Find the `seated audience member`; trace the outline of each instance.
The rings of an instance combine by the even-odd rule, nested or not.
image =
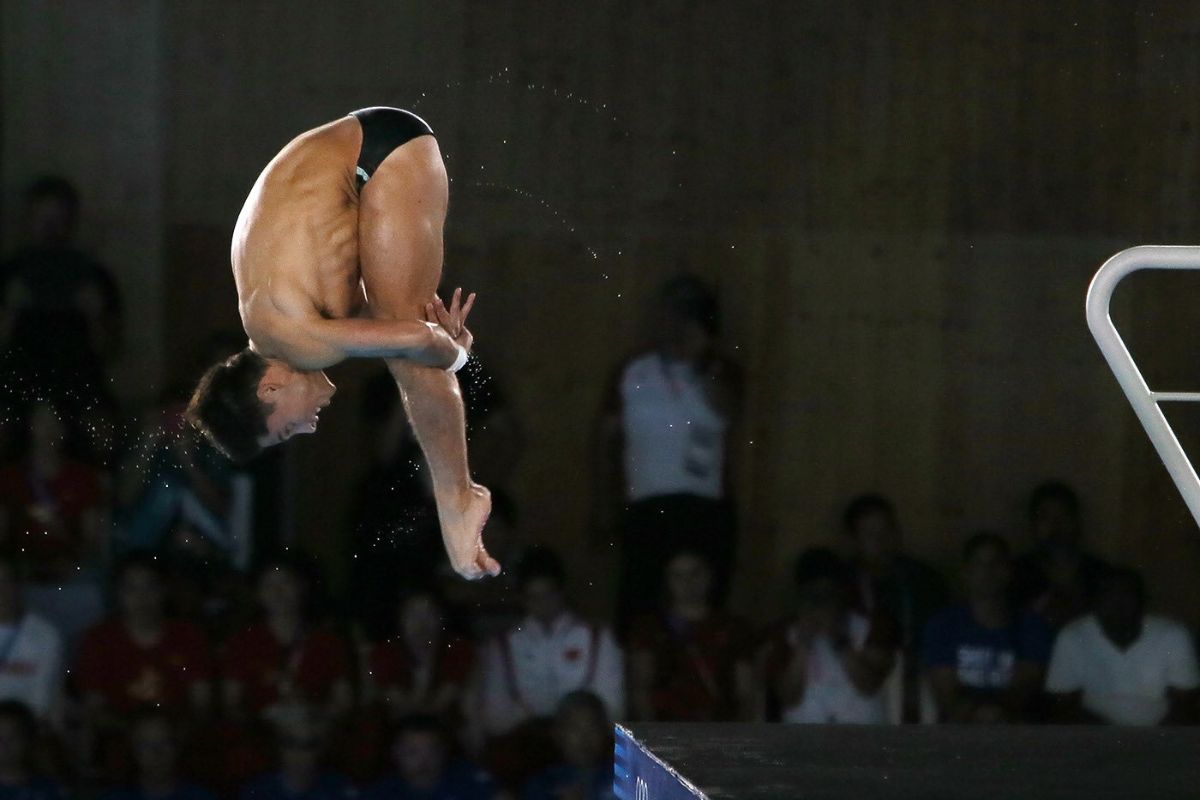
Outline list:
[[[843,513],[843,527],[849,541],[852,556],[853,580],[857,606],[868,616],[886,615],[896,622],[902,660],[902,721],[918,723],[920,715],[920,640],[925,624],[932,615],[944,607],[947,595],[945,584],[939,573],[928,565],[904,552],[901,531],[893,504],[884,495],[864,494],[851,500]]]
[[[1143,578],[1134,570],[1111,568],[1100,576],[1092,613],[1067,625],[1057,636],[1046,679],[1046,690],[1051,694],[1053,718],[1066,722],[1098,722],[1119,725],[1151,725],[1195,722],[1200,683],[1196,654],[1189,630],[1175,621],[1145,612],[1146,594]]]
[[[0,556],[0,701],[21,701],[40,721],[58,724],[61,720],[65,668],[62,637],[47,620],[22,608],[16,564],[11,557]]]
[[[549,768],[526,783],[521,800],[614,800],[613,781],[613,726],[600,699],[590,692],[580,691],[568,694],[561,702],[555,716],[554,735],[561,757],[561,762]]]
[[[496,786],[486,772],[464,761],[451,759],[449,743],[439,721],[431,717],[413,716],[400,721],[393,739],[392,756],[395,772],[361,793],[364,800],[491,800],[499,795]]]
[[[1104,561],[1084,550],[1079,499],[1073,489],[1061,482],[1051,481],[1039,485],[1032,491],[1029,502],[1029,523],[1034,542],[1033,548],[1015,561],[1013,568],[1013,595],[1018,607],[1029,607],[1041,614],[1055,630],[1087,612],[1089,597],[1094,592],[1097,579],[1106,566]]]
[[[37,740],[37,723],[31,710],[19,701],[3,699],[0,703],[0,800],[62,800],[66,796],[61,786],[54,780],[38,775],[34,765],[33,748]]]
[[[234,635],[226,644],[221,661],[223,708],[233,719],[243,719],[247,716],[270,720],[298,703],[315,706],[328,720],[349,709],[352,700],[351,673],[347,645],[337,633],[316,619],[314,597],[317,586],[313,573],[305,563],[294,559],[276,558],[264,563],[257,577],[257,598],[262,611],[262,620]]]
[[[823,547],[805,550],[797,560],[793,574],[799,598],[797,613],[764,649],[761,660],[766,688],[784,723],[845,723],[878,724],[885,722],[885,705],[881,688],[894,666],[896,648],[894,627],[886,618],[869,619],[851,609],[848,566],[833,552]]]
[[[724,721],[752,719],[757,711],[750,623],[715,610],[712,601],[712,570],[705,554],[687,549],[679,551],[666,563],[665,582],[667,601],[661,613],[640,617],[633,625],[628,646],[630,715],[637,719],[671,721]]]
[[[120,563],[114,576],[117,613],[86,632],[74,674],[90,724],[103,728],[116,723],[140,706],[155,706],[182,716],[208,714],[213,704],[213,666],[210,646],[201,630],[190,621],[170,618],[167,613],[164,566],[154,555],[133,552]]]
[[[29,408],[26,429],[28,440],[24,459],[0,469],[0,540],[14,552],[20,552],[31,582],[25,588],[27,606],[53,623],[72,645],[80,633],[103,615],[104,605],[97,574],[107,552],[107,500],[99,470],[71,456],[67,447],[69,430],[57,406],[39,401]]]
[[[278,756],[278,768],[246,784],[240,792],[240,800],[346,800],[357,795],[344,777],[324,769],[323,758],[325,746],[325,724],[308,709],[299,706],[294,713],[279,721],[275,727]]]
[[[446,630],[445,613],[439,598],[432,590],[418,588],[404,594],[396,605],[397,621],[395,634],[372,648],[368,660],[368,674],[364,682],[367,698],[382,701],[392,719],[418,714],[434,716],[453,726],[456,722],[473,661],[471,642]]]
[[[120,547],[127,549],[163,549],[177,525],[182,523],[206,539],[218,557],[240,569],[247,568],[251,548],[253,513],[253,480],[249,472],[237,467],[182,421],[182,406],[168,406],[150,419],[141,435],[141,442],[119,473],[117,527]]]
[[[171,716],[162,708],[144,708],[138,712],[132,723],[130,735],[130,746],[133,756],[135,777],[130,785],[101,794],[101,800],[214,800],[213,794],[200,786],[189,782],[181,775],[180,762],[181,749],[179,732]]]
[[[993,533],[979,533],[967,539],[962,552],[962,573],[967,602],[942,611],[926,625],[922,658],[941,718],[945,722],[1002,722],[1028,719],[1034,712],[1050,651],[1052,634],[1045,620],[1033,611],[1013,608],[1010,597],[1011,570],[1010,551],[1004,539]]]
[[[483,731],[488,735],[501,735],[532,719],[548,720],[563,697],[573,690],[590,689],[603,699],[611,716],[619,717],[624,711],[624,684],[622,655],[608,629],[585,621],[569,610],[565,595],[565,569],[558,555],[546,547],[531,548],[516,569],[526,615],[523,621],[485,646],[480,662],[481,694],[480,712]]]

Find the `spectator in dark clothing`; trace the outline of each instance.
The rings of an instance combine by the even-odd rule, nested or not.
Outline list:
[[[629,642],[629,701],[633,718],[644,720],[681,721],[716,721],[751,720],[757,711],[754,682],[752,629],[746,620],[715,610],[711,602],[713,571],[704,553],[681,549],[667,562],[665,579],[667,599],[661,612],[640,617],[634,622]]]
[[[1011,561],[1009,547],[1000,536],[990,533],[979,533],[966,540],[962,556],[966,602],[938,613],[926,626],[923,647],[923,662],[943,722],[986,723],[1026,721],[1034,714],[1050,653],[1052,634],[1045,620],[1029,609],[1014,610],[1011,603]]]
[[[171,717],[163,709],[150,708],[140,711],[131,728],[130,743],[134,758],[136,775],[132,785],[102,794],[100,800],[215,800],[213,793],[182,778],[179,764],[181,751],[178,731]]]
[[[853,498],[846,507],[843,516],[843,528],[848,538],[852,560],[852,579],[856,605],[868,618],[884,614],[896,623],[902,661],[902,722],[918,722],[920,717],[920,643],[925,624],[931,616],[945,606],[947,595],[945,583],[940,574],[930,566],[904,552],[901,530],[893,504],[883,495],[866,494]]]
[[[653,611],[662,589],[663,566],[671,554],[683,545],[704,551],[714,569],[714,604],[721,608],[727,596],[735,559],[735,519],[731,485],[734,432],[741,412],[742,384],[739,366],[719,351],[719,305],[713,292],[699,279],[686,274],[666,282],[655,297],[653,339],[647,350],[622,364],[609,385],[595,429],[594,455],[593,538],[599,543],[620,540],[621,556],[618,579],[617,632],[623,638],[633,617]]]
[[[12,700],[0,701],[0,800],[63,800],[66,796],[61,786],[50,778],[38,775],[34,767],[33,748],[37,740],[37,724],[31,711],[22,703]]]
[[[395,773],[362,792],[364,800],[491,800],[497,796],[498,790],[489,775],[469,762],[451,759],[449,744],[439,721],[430,717],[411,717],[399,722],[393,741],[393,758]]]
[[[352,600],[352,609],[374,637],[391,628],[390,609],[391,589],[397,582],[424,581],[446,563],[427,466],[399,400],[392,377],[384,369],[365,386],[362,411],[372,437],[368,446],[374,457],[367,472],[358,485],[351,507],[351,582],[358,588]],[[466,421],[466,432],[471,444],[473,474],[499,495],[510,481],[524,443],[519,423],[499,382],[474,356],[459,374]],[[489,530],[489,550],[493,547]]]
[[[72,244],[79,215],[79,194],[67,180],[48,176],[32,183],[25,193],[25,243],[0,269],[0,403],[11,412],[20,410],[34,397],[59,402],[88,436],[87,451],[79,454],[91,462],[107,461],[115,450],[117,410],[103,371],[119,350],[121,334],[120,295],[109,271]]]
[[[45,176],[31,183],[25,193],[26,240],[23,247],[0,267],[0,290],[7,316],[6,343],[51,360],[71,371],[111,360],[119,350],[121,330],[121,302],[118,287],[107,269],[74,245],[80,210],[79,194],[70,182],[58,176]]]
[[[347,800],[357,795],[347,779],[323,768],[323,753],[325,745],[325,724],[307,709],[297,708],[295,713],[276,724],[276,739],[279,763],[278,769],[263,775],[245,785],[240,792],[240,800]]]
[[[522,793],[522,800],[614,800],[613,779],[613,726],[602,701],[595,695],[585,691],[578,691],[565,696],[557,710],[554,726],[555,739],[563,759],[527,782]]]
[[[1029,607],[1039,612],[1056,630],[1088,611],[1090,596],[1095,589],[1097,580],[1107,566],[1103,560],[1083,550],[1080,501],[1074,490],[1063,482],[1051,481],[1037,486],[1031,493],[1028,506],[1029,525],[1034,541],[1034,547],[1014,562],[1013,598],[1019,607]]]

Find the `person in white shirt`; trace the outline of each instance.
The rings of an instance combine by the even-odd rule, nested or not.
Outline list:
[[[653,612],[661,596],[663,568],[670,555],[682,547],[703,551],[714,568],[714,601],[719,608],[727,595],[735,554],[735,507],[728,493],[730,446],[741,406],[741,377],[738,365],[719,351],[719,306],[714,292],[693,275],[681,275],[666,282],[659,290],[652,310],[654,339],[644,351],[621,365],[611,380],[595,432],[594,491],[591,525],[596,542],[621,541],[617,619],[618,632],[624,634],[629,622],[640,614]]]
[[[1114,567],[1101,576],[1093,605],[1093,612],[1069,624],[1057,635],[1046,680],[1046,691],[1052,696],[1052,717],[1060,722],[1088,722],[1143,726],[1195,722],[1200,683],[1197,659],[1190,633],[1183,625],[1163,617],[1145,613],[1146,595],[1143,579],[1135,570]]]
[[[611,717],[620,718],[624,712],[625,695],[623,657],[609,629],[586,622],[568,608],[564,594],[565,572],[560,558],[547,548],[533,547],[526,553],[518,567],[518,583],[526,613],[524,619],[486,645],[479,660],[479,722],[483,734],[490,737],[508,733],[527,721],[551,719],[561,699],[575,690],[588,690],[601,697]]]
[[[895,663],[897,641],[893,624],[887,624],[883,618],[870,619],[851,610],[849,603],[849,568],[836,554],[825,548],[812,548],[802,552],[795,565],[794,576],[800,601],[797,613],[770,642],[760,656],[764,683],[784,723],[830,723],[881,724],[887,721],[882,688]]]
[[[0,700],[17,700],[28,706],[40,721],[57,724],[60,718],[65,669],[62,636],[52,624],[43,618],[22,608],[20,598],[21,588],[15,564],[9,557],[0,557]]]

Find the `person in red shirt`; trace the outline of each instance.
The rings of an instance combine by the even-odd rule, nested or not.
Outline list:
[[[116,615],[90,628],[84,635],[73,676],[83,700],[86,733],[97,746],[93,754],[102,769],[111,775],[124,770],[131,755],[123,749],[128,720],[139,709],[153,707],[185,717],[207,717],[213,706],[212,655],[209,642],[196,624],[166,616],[165,574],[160,562],[150,554],[132,553],[121,562],[115,574],[117,605]]]
[[[186,620],[169,619],[166,612],[165,577],[162,566],[154,557],[143,553],[133,553],[123,560],[116,573],[117,614],[91,628],[84,636],[75,671],[76,682],[83,696],[86,713],[93,723],[129,713],[142,706],[159,706],[176,712],[206,714],[211,708],[213,697],[211,649],[205,637],[197,626]]]
[[[311,569],[300,560],[277,558],[266,562],[256,578],[257,598],[263,613],[262,619],[232,636],[226,644],[221,660],[222,684],[222,706],[234,720],[249,717],[272,720],[289,707],[301,703],[311,704],[329,717],[336,717],[349,708],[352,700],[351,671],[347,645],[339,635],[314,619],[312,598],[316,583]]]
[[[48,403],[36,403],[29,411],[27,456],[20,461],[0,468],[0,536],[27,560],[35,578],[58,578],[74,572],[81,562],[101,551],[103,544],[105,494],[99,474],[95,468],[71,458],[65,451],[66,427],[55,408]]]
[[[630,640],[630,703],[634,719],[682,721],[724,721],[753,719],[756,710],[752,647],[749,622],[714,610],[712,601],[713,573],[708,559],[700,552],[682,548],[667,561],[664,582],[668,593],[665,607],[657,613],[640,617],[633,624]]]
[[[471,641],[447,631],[445,609],[442,599],[430,585],[404,591],[393,605],[391,635],[375,643],[363,644],[361,663],[362,706],[347,723],[346,729],[353,732],[352,736],[339,737],[338,761],[347,773],[360,781],[379,777],[388,755],[389,731],[398,720],[416,714],[438,719],[449,734],[462,727],[461,701],[475,660]]]
[[[473,650],[469,641],[447,631],[442,603],[432,589],[418,588],[401,596],[396,607],[397,625],[394,635],[372,647],[367,661],[368,673],[364,682],[367,699],[382,702],[393,721],[412,714],[430,715],[444,719],[458,710],[473,662]]]

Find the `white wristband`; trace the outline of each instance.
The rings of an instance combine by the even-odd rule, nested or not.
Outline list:
[[[452,373],[457,373],[467,362],[469,358],[469,355],[466,349],[456,343],[455,345],[458,351],[458,354],[454,362],[447,370]]]

